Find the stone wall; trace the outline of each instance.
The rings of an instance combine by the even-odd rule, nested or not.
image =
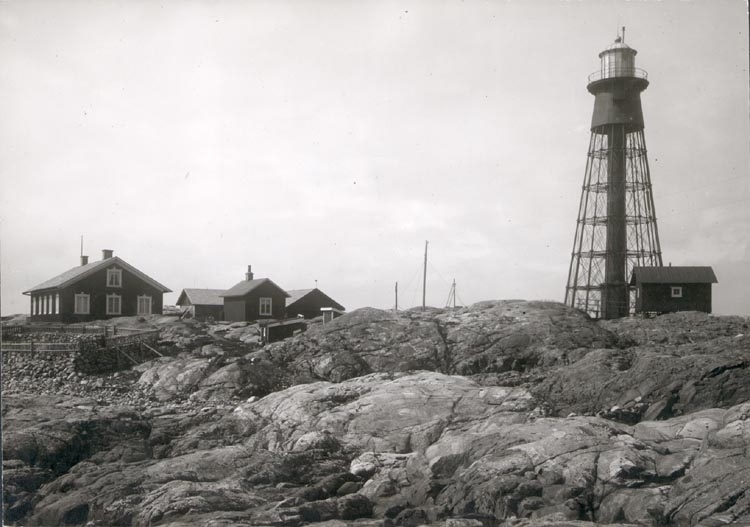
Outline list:
[[[72,373],[94,374],[109,373],[129,368],[134,365],[159,357],[155,352],[134,340],[115,347],[103,348],[104,342],[103,337],[96,337],[80,335],[50,334],[35,334],[33,339],[35,343],[45,343],[60,342],[67,343],[76,342],[79,350],[71,351],[4,351],[2,360],[5,377],[56,378],[66,378]]]
[[[14,388],[23,386],[32,383],[48,384],[53,380],[69,380],[76,376],[75,361],[76,352],[36,352],[32,354],[27,352],[6,351],[2,352],[3,375],[3,390],[13,391]]]

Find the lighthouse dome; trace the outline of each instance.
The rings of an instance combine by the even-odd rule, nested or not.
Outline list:
[[[624,43],[619,36],[614,43],[599,54],[601,61],[601,70],[600,78],[623,77],[630,77],[635,76],[635,56],[637,51]]]
[[[621,37],[617,37],[614,42],[614,43],[609,46],[603,53],[608,51],[617,50],[630,50],[634,54],[638,52],[629,46],[622,41]]]

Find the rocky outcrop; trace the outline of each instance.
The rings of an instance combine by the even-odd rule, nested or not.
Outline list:
[[[119,423],[119,428],[96,428],[104,416],[85,407],[83,416],[46,422],[61,435],[62,423],[76,423],[55,447],[27,452],[20,445],[37,444],[13,435],[7,436],[5,458],[23,461],[28,469],[49,470],[56,478],[36,492],[29,526],[94,521],[104,524],[150,525],[221,518],[248,525],[298,525],[305,522],[375,516],[406,525],[451,518],[537,519],[693,525],[705,519],[748,518],[750,507],[744,497],[750,487],[750,463],[746,455],[750,403],[630,426],[597,417],[543,418],[530,392],[520,387],[486,387],[460,376],[424,372],[412,374],[374,374],[338,383],[321,382],[293,387],[232,409],[177,413],[138,417],[107,415],[106,423]],[[53,464],[63,450],[84,453],[58,467]],[[14,510],[31,509],[30,502],[18,502]],[[91,440],[79,445],[82,429]]]
[[[148,390],[159,401],[189,398],[198,401],[221,400],[235,400],[252,396],[262,396],[281,388],[284,376],[283,372],[262,354],[253,353],[242,357],[229,359],[220,354],[207,358],[183,357],[153,361],[145,367],[138,381],[142,388]],[[203,350],[209,346],[204,346],[199,354],[205,355]]]
[[[263,350],[271,360],[279,363],[302,379],[339,381],[373,372],[397,372],[421,369],[461,375],[523,371],[567,362],[569,355],[576,357],[593,348],[616,345],[617,338],[581,313],[551,302],[494,301],[478,303],[467,309],[397,312],[368,309],[360,309],[329,324],[313,327],[301,336],[268,346]]]
[[[229,338],[243,342],[257,334],[254,326],[243,323],[226,324],[200,328],[199,336],[205,334],[220,335],[216,341],[196,348],[192,355],[181,356],[174,362],[157,361],[141,377],[140,384],[152,387],[159,400],[191,396],[197,400],[225,399],[230,400],[253,395],[262,396],[284,387],[323,380],[338,382],[376,372],[392,373],[416,370],[428,370],[451,374],[490,376],[487,383],[495,383],[501,374],[507,383],[509,377],[569,362],[598,347],[618,345],[618,338],[581,313],[552,302],[497,301],[479,303],[468,309],[395,312],[366,308],[355,311],[328,324],[317,324],[301,335],[247,353],[240,358],[227,351]],[[188,327],[170,326],[169,337],[190,340]]]
[[[532,390],[557,415],[566,415],[572,412],[591,414],[597,413],[624,422],[635,423],[643,419],[650,420],[661,419],[713,407],[727,407],[750,400],[750,385],[747,381],[750,364],[750,336],[746,336],[748,325],[747,321],[738,317],[716,317],[695,313],[683,313],[639,321],[630,319],[607,325],[624,340],[629,340],[633,345],[623,349],[601,349],[590,352],[579,360],[547,371],[544,380]]]
[[[355,312],[292,339],[254,351],[250,327],[171,322],[169,339],[186,339],[183,353],[141,365],[128,374],[71,379],[77,390],[89,389],[93,397],[43,395],[27,382],[3,393],[3,422],[6,522],[27,525],[78,525],[347,526],[414,526],[428,523],[444,527],[622,524],[694,526],[750,521],[749,400],[748,396],[746,319],[683,313],[655,319],[598,323],[557,303],[509,301],[482,303],[463,310],[395,313],[368,309]]]

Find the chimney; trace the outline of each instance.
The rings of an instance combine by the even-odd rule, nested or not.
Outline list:
[[[251,270],[251,265],[248,265],[246,275],[245,273],[245,278],[248,282],[249,281],[253,280],[254,275]]]
[[[80,257],[80,265],[83,266],[87,265],[88,263],[88,256],[82,255]]]
[[[105,249],[103,249],[102,252],[102,260],[104,260],[112,258],[113,254],[113,250]]]

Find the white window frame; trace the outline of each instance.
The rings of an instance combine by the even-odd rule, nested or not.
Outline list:
[[[83,293],[79,293],[74,295],[74,314],[79,314],[86,315],[90,314],[90,295]],[[79,300],[83,300],[84,298],[86,302],[86,311],[79,310]]]
[[[272,311],[273,307],[272,298],[270,297],[259,297],[259,316],[272,316],[273,312]]]
[[[106,315],[122,315],[122,296],[118,294],[106,294]],[[110,301],[115,301],[113,300],[117,300],[117,310],[110,309]]]
[[[117,268],[108,268],[107,271],[107,287],[111,287],[122,288],[122,270]],[[115,277],[116,284],[112,284],[112,278]]]
[[[152,308],[153,304],[152,297],[148,295],[141,295],[137,297],[137,315],[152,315]],[[144,299],[148,301],[148,307],[147,311],[142,311],[141,307],[141,303]]]
[[[682,286],[670,286],[671,293],[671,297],[674,298],[682,298],[683,296],[683,290]]]

